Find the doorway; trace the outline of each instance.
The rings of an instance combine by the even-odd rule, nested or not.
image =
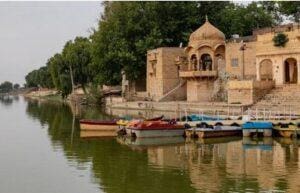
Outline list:
[[[285,83],[288,84],[296,84],[298,79],[298,74],[297,63],[296,59],[293,58],[289,58],[284,61],[284,69]]]

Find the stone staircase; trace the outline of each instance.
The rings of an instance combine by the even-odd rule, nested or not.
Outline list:
[[[292,84],[286,84],[288,85],[278,86],[272,90],[271,91],[271,92],[265,95],[261,100],[254,104],[251,108],[253,110],[259,109],[261,111],[263,110],[277,112],[283,114],[295,114],[299,115],[300,113],[300,85]]]

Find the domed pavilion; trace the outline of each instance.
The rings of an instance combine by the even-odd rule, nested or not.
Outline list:
[[[225,35],[218,29],[211,24],[206,17],[205,23],[190,35],[189,41],[188,45],[185,50],[188,56],[189,64],[188,69],[194,71],[202,70],[205,71],[213,71],[218,69],[218,61],[220,58],[223,59],[225,58]]]

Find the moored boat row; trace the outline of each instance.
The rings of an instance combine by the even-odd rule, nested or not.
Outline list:
[[[199,122],[193,127],[183,122],[178,122],[178,119],[166,120],[162,116],[151,119],[123,119],[121,118],[109,121],[89,120],[80,120],[80,127],[82,131],[85,131],[85,136],[89,136],[88,132],[97,131],[102,132],[103,136],[109,136],[114,137],[118,135],[125,135],[130,137],[139,138],[171,137],[180,136],[185,136],[189,138],[210,138],[232,136],[257,137],[269,137],[274,136],[287,137],[287,138],[299,136],[300,132],[299,125],[292,123],[279,123],[275,124],[271,122],[261,121],[245,121],[241,124],[235,123],[228,125],[226,121],[218,117],[217,118],[205,116],[199,117],[194,116],[186,117],[186,120],[194,120],[198,121],[205,118],[207,121]],[[209,120],[213,120],[216,125],[211,125]]]

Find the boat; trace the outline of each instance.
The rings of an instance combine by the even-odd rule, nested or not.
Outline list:
[[[241,136],[242,134],[242,128],[239,126],[232,126],[216,125],[218,126],[214,126],[211,128],[192,128],[188,129],[185,131],[185,135],[188,137],[205,138],[222,137],[229,136]]]
[[[117,121],[118,120],[107,120],[109,121],[101,120],[85,119],[81,119],[83,120],[80,120],[80,126],[81,130],[99,131],[100,130],[116,130],[118,128]]]
[[[243,135],[244,137],[257,136],[263,135],[261,136],[265,137],[271,137],[272,135],[273,124],[270,122],[252,122],[248,121],[250,122],[246,122],[242,125],[242,129]]]
[[[164,121],[160,120],[158,121],[134,121],[130,123],[126,126],[126,133],[128,136],[140,138],[155,137],[169,137],[182,136],[184,135],[185,127],[181,125],[177,125],[175,121]]]
[[[101,135],[104,136],[117,136],[118,127],[117,122],[117,120],[103,121],[105,120],[97,120],[83,119],[81,120],[80,121],[80,127],[81,131],[90,131],[88,132],[96,131],[101,132]]]
[[[224,120],[224,118],[217,116],[204,115],[190,114],[192,115],[184,116],[182,117],[177,120],[178,121],[187,121],[191,122],[196,121],[213,121]]]
[[[138,121],[142,120],[140,119],[131,119],[125,118],[127,119],[119,119],[117,122],[117,124],[120,130],[125,129],[125,128],[129,123],[135,121],[133,122]],[[146,119],[146,121],[155,121],[162,120],[164,118],[163,114],[162,116],[156,117],[150,119]]]
[[[277,136],[281,137],[290,138],[296,136],[297,136],[297,126],[291,123],[279,123],[279,124],[274,126],[274,134]]]

